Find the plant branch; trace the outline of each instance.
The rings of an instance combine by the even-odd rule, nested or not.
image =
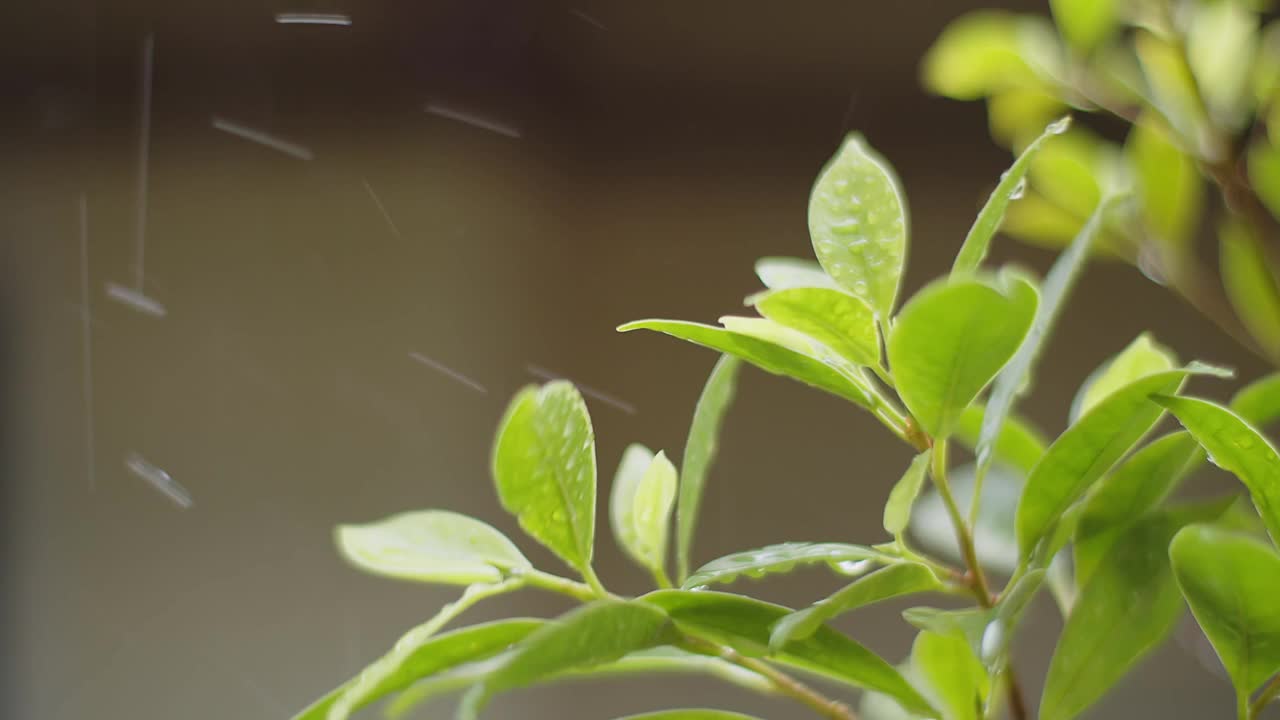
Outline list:
[[[681,642],[688,651],[719,657],[729,663],[756,673],[769,680],[779,693],[789,697],[805,705],[821,716],[833,720],[858,720],[857,714],[845,704],[826,697],[803,683],[762,660],[744,656],[733,649],[696,636],[685,635]]]
[[[1261,715],[1262,710],[1273,700],[1280,695],[1280,674],[1277,674],[1266,684],[1249,706],[1248,715],[1249,720],[1253,720]]]
[[[602,597],[615,597],[606,591],[601,595],[590,585],[532,568],[519,577],[530,586],[569,596],[581,602],[589,602]]]

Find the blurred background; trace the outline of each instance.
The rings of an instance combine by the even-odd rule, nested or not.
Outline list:
[[[917,61],[948,20],[980,5],[1044,11],[1040,3],[815,1],[779,3],[466,0],[171,3],[52,1],[13,7],[4,44],[0,188],[0,448],[3,452],[0,716],[16,718],[285,718],[368,663],[458,591],[368,577],[345,566],[332,547],[331,527],[432,506],[472,514],[516,536],[516,523],[500,509],[487,471],[491,435],[508,398],[522,385],[560,374],[590,389],[602,480],[597,569],[615,591],[642,592],[647,578],[625,563],[604,526],[607,483],[626,444],[639,441],[679,457],[696,397],[716,356],[658,335],[614,333],[622,321],[653,316],[715,321],[758,287],[751,265],[759,255],[810,256],[805,217],[808,187],[845,132],[857,128],[897,166],[911,202],[910,292],[944,270],[1009,157],[988,139],[984,108],[928,97],[917,81]],[[704,505],[695,562],[783,540],[879,542],[882,502],[911,455],[874,421],[841,400],[746,369]],[[1184,355],[1233,366],[1248,380],[1264,369],[1199,317],[1127,266],[1096,263],[1089,268],[1040,368],[1040,387],[1023,409],[1050,432],[1062,429],[1073,392],[1089,371],[1145,328]],[[781,719],[798,711],[701,678],[660,678],[554,686],[499,699],[491,718],[604,718],[682,703],[717,705]],[[1091,717],[1216,717],[1232,700],[1231,688],[1175,643],[1142,665]],[[906,655],[913,634],[891,603],[840,619],[839,626],[895,662]],[[1046,600],[1030,616],[1016,657],[1034,699],[1060,622]],[[823,569],[750,588],[779,603],[809,603],[842,583]],[[531,591],[481,604],[467,619],[556,614],[563,600]],[[995,253],[1043,272],[1051,256],[1001,240]],[[346,14],[350,25],[280,24],[287,12]],[[163,471],[190,494],[170,497],[146,481]],[[551,554],[520,540],[535,564],[562,571]],[[149,130],[143,128],[146,57],[151,57]]]

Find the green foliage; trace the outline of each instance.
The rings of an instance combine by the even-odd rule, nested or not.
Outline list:
[[[630,599],[611,592],[592,569],[598,477],[592,422],[578,390],[563,380],[519,390],[499,424],[491,462],[498,499],[529,537],[562,559],[582,580],[536,569],[515,544],[484,522],[441,510],[412,512],[336,530],[338,550],[359,570],[397,579],[467,586],[460,597],[402,638],[385,655],[296,715],[299,720],[341,720],[384,698],[394,718],[432,698],[461,693],[458,718],[476,718],[495,695],[568,680],[664,673],[698,674],[794,701],[825,718],[853,720],[847,701],[811,687],[802,676],[815,676],[840,692],[861,691],[867,720],[976,720],[1001,716],[1029,720],[1009,651],[1033,599],[1048,588],[1064,618],[1038,714],[1044,720],[1070,720],[1094,704],[1167,637],[1188,602],[1237,686],[1241,719],[1253,720],[1280,690],[1280,615],[1274,609],[1280,590],[1280,455],[1255,427],[1280,418],[1280,375],[1269,376],[1238,392],[1230,408],[1177,394],[1192,376],[1226,377],[1230,373],[1197,363],[1179,367],[1175,355],[1144,334],[1086,378],[1058,436],[1049,438],[1014,413],[1016,401],[1036,387],[1035,366],[1091,252],[1105,246],[1121,254],[1136,237],[1156,273],[1181,281],[1194,267],[1188,225],[1198,221],[1210,131],[1251,113],[1259,83],[1241,88],[1217,53],[1247,52],[1257,20],[1244,6],[1197,10],[1206,23],[1246,46],[1225,48],[1217,37],[1193,37],[1191,62],[1158,17],[1126,32],[1132,14],[1105,0],[1063,0],[1052,3],[1064,40],[1043,21],[994,12],[968,16],[948,31],[926,61],[926,79],[955,97],[987,97],[1022,153],[994,191],[963,243],[949,276],[930,281],[898,305],[908,245],[906,202],[893,170],[861,136],[851,135],[819,175],[810,198],[809,223],[816,260],[766,257],[755,266],[764,289],[747,298],[759,317],[724,317],[720,327],[676,320],[643,320],[619,328],[653,330],[714,350],[720,356],[697,403],[679,469],[661,453],[633,443],[624,452],[609,490],[609,526],[624,553],[652,576],[655,590]],[[879,421],[914,457],[900,478],[859,477],[853,502],[885,497],[884,535],[863,544],[790,542],[729,554],[688,572],[701,502],[743,362],[826,391]],[[1044,121],[1089,98],[1062,96],[1061,79],[1096,70],[1118,43],[1134,50],[1130,68],[1118,62],[1104,84],[1160,123],[1134,129],[1124,152],[1089,133]],[[904,626],[919,630],[908,660],[896,667],[829,622],[873,603],[941,594],[969,601],[965,607],[907,609]],[[1253,340],[1270,349],[1275,285],[1257,234],[1223,237],[1223,271]],[[806,608],[793,610],[739,593],[705,589],[817,566],[852,580]],[[1070,243],[1040,285],[1020,269],[988,266],[989,249],[1000,227],[1016,234],[1034,226]],[[475,603],[524,588],[556,592],[580,604],[556,619],[509,619],[445,630]],[[1172,504],[1179,483],[1210,458],[1248,488],[1257,515],[1233,500]],[[746,716],[696,708],[632,716],[652,720],[740,720]],[[1145,442],[1167,409],[1187,428]],[[668,546],[674,531],[678,590],[667,576]],[[948,438],[975,451],[974,463],[956,461]],[[1208,78],[1224,83],[1196,104],[1196,83]],[[1280,51],[1275,48],[1268,83],[1280,85]]]

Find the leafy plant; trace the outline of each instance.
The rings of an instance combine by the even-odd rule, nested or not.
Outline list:
[[[491,469],[500,501],[530,537],[552,551],[576,578],[535,568],[512,542],[480,520],[432,509],[337,530],[339,549],[360,569],[394,578],[465,586],[460,598],[405,636],[383,657],[300,713],[299,720],[340,720],[385,697],[392,717],[442,694],[461,693],[457,717],[476,718],[496,695],[568,679],[659,672],[701,673],[761,693],[788,697],[822,717],[842,719],[1033,717],[1009,650],[1030,602],[1047,588],[1065,619],[1037,713],[1045,720],[1071,719],[1092,705],[1170,635],[1188,603],[1236,683],[1240,718],[1253,719],[1280,690],[1280,551],[1280,457],[1255,426],[1280,415],[1280,377],[1269,377],[1240,392],[1231,407],[1180,394],[1189,380],[1230,374],[1202,363],[1185,364],[1145,334],[1085,379],[1062,432],[1051,440],[1016,414],[1016,403],[1034,387],[1035,366],[1090,251],[1112,239],[1111,218],[1144,207],[1111,187],[1101,191],[1043,283],[1023,269],[986,266],[987,250],[1006,213],[1020,206],[1024,173],[1035,179],[1036,161],[1075,146],[1064,118],[1032,140],[996,189],[961,246],[953,270],[898,303],[908,239],[905,197],[890,165],[856,134],[846,141],[815,182],[808,217],[817,261],[766,257],[755,268],[765,288],[747,299],[759,317],[724,317],[717,326],[676,320],[640,320],[619,329],[657,331],[721,353],[695,409],[680,468],[662,452],[631,444],[620,461],[610,493],[608,518],[623,552],[654,578],[654,591],[630,599],[611,592],[593,569],[598,478],[593,429],[584,401],[572,385],[562,380],[519,391],[499,424]],[[824,390],[871,414],[915,455],[896,482],[883,482],[885,535],[866,544],[797,542],[738,552],[689,570],[699,506],[742,363]],[[919,602],[902,616],[918,633],[909,656],[895,666],[828,624],[834,618],[897,597]],[[802,565],[826,566],[848,583],[805,608],[790,609],[722,588],[741,579],[786,573]],[[443,631],[448,624],[480,600],[526,587],[566,594],[582,606],[554,620],[517,618]],[[1230,498],[1192,501],[1171,500],[1183,479],[1209,458],[1239,478],[1257,513]],[[997,46],[979,32],[981,64],[943,68],[954,86],[987,82],[974,67],[1026,79],[1036,74],[1008,63],[1016,46]],[[864,692],[859,710],[809,685],[810,677]],[[707,720],[743,717],[709,710],[676,710],[638,717]],[[1079,42],[1097,42],[1099,19],[1082,15],[1070,31]],[[1147,441],[1167,411],[1187,428]],[[675,572],[670,576],[668,542],[674,532]],[[948,595],[966,606],[931,606]]]

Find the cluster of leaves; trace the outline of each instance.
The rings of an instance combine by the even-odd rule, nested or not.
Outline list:
[[[1050,119],[1070,109],[1099,114],[1102,136],[1079,126],[1041,153],[1031,165],[1026,197],[1009,211],[1005,230],[1029,242],[1055,247],[1069,241],[1104,197],[1121,189],[1134,194],[1135,206],[1108,215],[1100,250],[1139,266],[1148,277],[1168,286],[1251,350],[1273,362],[1280,362],[1280,295],[1275,241],[1280,231],[1280,22],[1262,23],[1267,0],[1050,0],[1053,20],[984,9],[961,17],[947,28],[923,61],[924,81],[932,91],[959,100],[986,99],[993,138],[1019,152]],[[1217,238],[1218,277],[1199,260],[1196,240],[1206,224]],[[1105,139],[1108,115],[1128,127],[1122,145]]]
[[[305,710],[298,718],[338,720],[387,695],[392,716],[445,692],[462,691],[458,717],[473,718],[499,693],[568,678],[658,671],[703,672],[754,690],[786,696],[829,718],[946,718],[1030,717],[1010,660],[1010,643],[1031,600],[1048,587],[1066,617],[1038,710],[1042,720],[1075,718],[1168,636],[1188,603],[1240,690],[1241,717],[1252,718],[1280,689],[1275,679],[1250,702],[1250,694],[1280,670],[1280,553],[1280,456],[1255,428],[1280,410],[1280,378],[1267,378],[1239,395],[1231,408],[1179,394],[1190,376],[1227,374],[1199,363],[1183,365],[1145,334],[1087,378],[1071,410],[1067,429],[1051,442],[1012,411],[1033,384],[1033,366],[1110,209],[1124,201],[1104,198],[1042,281],[1017,268],[984,268],[988,245],[1038,154],[1062,142],[1068,123],[1060,120],[1031,142],[997,187],[963,243],[951,272],[897,305],[908,239],[906,201],[891,167],[857,135],[848,138],[814,184],[808,220],[817,262],[775,258],[759,261],[757,273],[766,288],[746,300],[760,316],[722,318],[719,325],[648,319],[620,327],[658,331],[721,352],[695,411],[681,466],[639,444],[626,449],[614,478],[608,509],[613,533],[627,555],[653,576],[656,590],[633,599],[611,594],[592,570],[597,483],[593,429],[583,400],[571,384],[559,381],[520,391],[500,424],[491,467],[500,501],[530,537],[554,552],[581,580],[535,569],[511,541],[481,521],[434,509],[337,530],[338,546],[358,568],[396,578],[467,586],[459,600],[404,636],[388,654]],[[870,413],[916,454],[887,495],[882,543],[792,543],[736,553],[688,571],[698,508],[739,369],[744,362],[835,395]],[[949,596],[967,599],[964,609],[915,606],[903,616],[918,632],[909,658],[896,667],[827,623],[839,616],[891,598]],[[845,587],[796,610],[708,587],[815,564],[852,577]],[[441,632],[445,625],[482,598],[528,586],[581,599],[583,606],[555,620],[511,619]],[[1239,478],[1251,500],[1171,501],[1181,480],[1209,457]],[[797,673],[865,691],[859,713],[805,684]],[[706,710],[673,710],[644,717],[679,719],[742,717]],[[1145,441],[1167,410],[1187,428]],[[971,449],[974,463],[953,468],[953,445]],[[675,532],[675,584],[668,576],[668,538]]]

